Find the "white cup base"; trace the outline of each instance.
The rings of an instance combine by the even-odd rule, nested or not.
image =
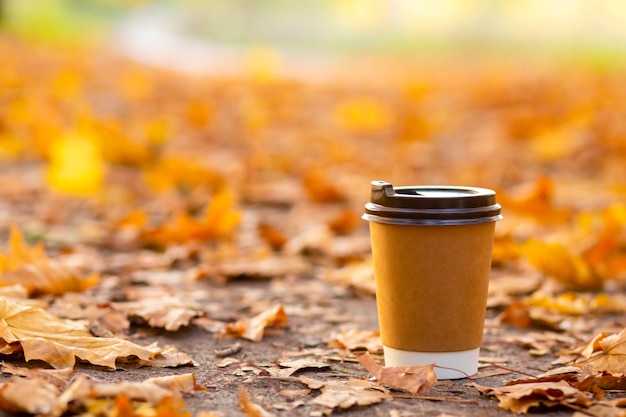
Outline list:
[[[478,368],[479,348],[464,351],[444,352],[418,352],[401,350],[385,346],[383,346],[384,350],[385,366],[406,366],[436,364],[435,371],[438,379],[457,379],[466,378],[476,373]]]

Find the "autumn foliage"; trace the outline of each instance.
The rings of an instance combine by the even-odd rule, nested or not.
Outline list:
[[[224,286],[237,278],[280,280],[306,276],[309,296],[319,289],[314,282],[325,281],[370,298],[374,288],[366,223],[359,219],[374,178],[399,185],[447,183],[495,188],[505,219],[496,226],[489,308],[499,326],[546,329],[561,336],[538,336],[512,341],[529,347],[533,355],[557,354],[545,343],[562,346],[562,361],[571,367],[546,380],[537,378],[501,387],[472,386],[485,396],[497,398],[501,407],[520,414],[538,407],[618,408],[600,399],[606,390],[624,390],[624,331],[605,332],[582,324],[588,318],[626,313],[626,188],[623,183],[626,160],[626,131],[623,114],[626,79],[619,68],[570,67],[468,62],[346,62],[364,71],[334,72],[318,64],[325,78],[311,82],[267,64],[274,51],[251,56],[247,68],[236,75],[188,76],[139,64],[104,49],[62,49],[0,35],[0,237],[0,356],[7,362],[31,361],[60,370],[86,365],[115,369],[121,365],[158,367],[195,366],[194,360],[175,348],[130,341],[135,325],[172,332],[195,325],[218,337],[262,344],[267,332],[289,332],[289,312],[306,316],[306,308],[241,298],[250,304],[231,312],[217,311],[206,303],[205,281]],[[111,386],[82,376],[51,384],[46,370],[24,376],[10,367],[2,370],[15,376],[0,386],[0,409],[36,415],[74,415],[112,408],[117,413],[104,415],[186,417],[183,394],[199,389],[192,374],[173,381],[148,381]],[[382,348],[376,331],[349,329],[325,338],[326,351],[301,352],[304,362],[279,361],[261,366],[238,363],[238,370],[281,379],[304,369],[327,368],[326,357],[359,359],[376,379],[320,380],[301,375],[296,381],[316,398],[301,402],[330,412],[387,401],[400,391],[423,395],[435,386],[432,366],[395,370],[378,365]],[[245,389],[239,392],[240,407],[249,415],[265,415]],[[28,404],[18,401],[24,392],[37,392],[37,400]]]

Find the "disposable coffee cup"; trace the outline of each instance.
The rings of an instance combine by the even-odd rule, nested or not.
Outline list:
[[[450,186],[419,186],[397,187],[383,181],[372,181],[371,186],[371,200],[365,206],[364,219],[369,221],[376,288],[376,295],[380,330],[386,366],[406,366],[434,363],[438,379],[451,379],[464,378],[477,372],[479,349],[482,344],[487,295],[490,275],[495,222],[502,218],[500,205],[496,203],[495,192],[486,188]]]

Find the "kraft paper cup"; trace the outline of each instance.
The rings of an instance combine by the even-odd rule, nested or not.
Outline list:
[[[373,181],[371,201],[366,206],[363,218],[369,221],[376,283],[376,295],[381,336],[387,366],[404,366],[435,363],[438,379],[464,378],[477,372],[479,349],[482,343],[495,223],[501,218],[500,207],[495,201],[495,191],[474,187],[434,186],[394,187],[387,182]]]

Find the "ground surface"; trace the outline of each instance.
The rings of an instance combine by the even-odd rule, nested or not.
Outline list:
[[[195,325],[175,332],[165,332],[143,327],[135,328],[136,336],[132,339],[141,345],[156,341],[162,346],[173,345],[193,358],[198,366],[175,368],[129,367],[111,371],[79,364],[75,370],[106,382],[142,381],[148,378],[195,372],[198,383],[208,389],[185,397],[187,409],[193,413],[212,411],[224,416],[248,416],[241,408],[240,391],[244,387],[253,401],[276,415],[307,416],[322,412],[331,413],[330,409],[312,404],[303,404],[295,408],[281,411],[276,408],[302,401],[309,402],[320,393],[315,391],[293,397],[285,394],[287,390],[301,390],[305,388],[298,378],[302,375],[325,381],[344,381],[350,378],[370,378],[371,376],[355,359],[362,351],[353,354],[327,347],[334,333],[343,328],[377,331],[375,297],[307,278],[291,278],[272,282],[243,280],[230,283],[225,286],[205,282],[201,287],[213,296],[205,301],[222,312],[237,311],[243,295],[272,303],[281,303],[303,310],[291,317],[286,328],[270,331],[260,343],[218,337]],[[421,395],[413,395],[405,391],[391,390],[395,399],[364,407],[354,407],[341,411],[335,411],[333,415],[360,416],[438,416],[443,414],[451,416],[502,416],[511,415],[510,411],[500,409],[496,400],[481,396],[475,388],[467,385],[472,382],[491,387],[503,386],[509,380],[539,375],[555,367],[550,363],[559,356],[554,353],[539,357],[530,356],[528,348],[508,338],[527,336],[531,331],[509,326],[495,326],[494,317],[499,313],[491,309],[481,354],[487,361],[497,363],[497,368],[482,363],[480,373],[496,370],[504,371],[505,375],[499,375],[439,382],[431,391]],[[306,350],[317,352],[314,356],[328,364],[326,369],[304,369],[288,377],[265,376],[258,370],[274,368],[276,363],[288,353],[301,353]],[[531,410],[530,415],[570,416],[573,411],[565,407]],[[238,359],[226,367],[215,366],[229,349],[228,357]],[[612,319],[604,317],[604,322],[614,325]],[[36,361],[28,366],[46,366]]]

